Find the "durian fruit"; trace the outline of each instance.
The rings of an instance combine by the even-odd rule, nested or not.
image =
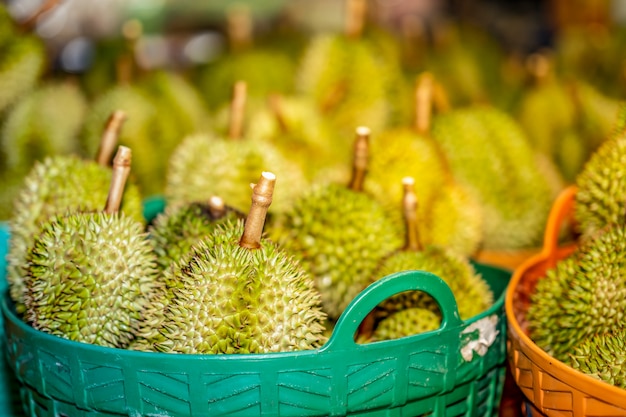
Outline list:
[[[401,214],[398,208],[402,204],[403,194],[401,182],[406,175],[415,178],[417,182],[416,190],[420,204],[418,208],[420,219],[424,220],[418,225],[423,241],[453,248],[469,256],[476,251],[482,239],[482,212],[478,201],[451,176],[444,157],[437,145],[430,136],[430,128],[434,85],[435,81],[431,73],[422,73],[417,79],[414,102],[415,115],[413,127],[398,127],[386,130],[372,138],[372,151],[368,167],[368,175],[364,185],[365,189],[382,202],[387,204],[390,215],[402,223]]]
[[[133,175],[143,195],[147,196],[162,193],[164,187],[165,175],[160,158],[168,159],[170,155],[160,155],[159,140],[160,136],[153,130],[155,118],[160,117],[157,112],[157,108],[151,97],[134,85],[117,85],[94,99],[85,118],[82,134],[82,139],[86,154],[93,155],[99,147],[102,128],[110,114],[117,109],[122,109],[128,116],[119,138],[119,144],[134,149],[142,149],[137,153],[133,166]]]
[[[397,339],[402,337],[426,332],[438,329],[440,327],[441,317],[435,312],[426,308],[416,307],[411,307],[394,312],[380,321],[377,325],[368,341],[371,342]]]
[[[19,35],[15,34],[8,39],[0,39],[0,84],[0,114],[24,94],[34,88],[43,73],[46,62],[46,56],[44,47],[42,41],[34,35],[26,34]]]
[[[380,261],[402,244],[402,232],[398,225],[391,220],[383,206],[375,199],[362,190],[367,164],[369,129],[365,127],[358,127],[356,136],[353,172],[349,187],[338,183],[319,183],[314,185],[294,203],[293,207],[274,223],[272,230],[267,233],[301,259],[303,266],[314,277],[316,285],[322,295],[322,303],[324,310],[332,320],[336,320],[354,297],[368,285]]]
[[[84,160],[74,155],[48,157],[40,162],[36,162],[26,177],[13,202],[13,215],[9,222],[10,238],[7,259],[7,276],[11,296],[19,311],[23,309],[24,277],[22,270],[26,255],[41,225],[53,216],[65,214],[76,211],[91,211],[101,209],[102,201],[105,201],[112,174],[110,168],[94,161]],[[126,186],[122,210],[127,216],[138,222],[143,223],[141,196],[137,186],[130,182]],[[110,160],[111,145],[105,143],[116,138],[124,116],[124,112],[114,112],[102,136],[102,153],[97,160]]]
[[[200,69],[195,83],[208,105],[210,110],[215,111],[231,99],[231,86],[242,79],[248,86],[250,99],[264,99],[269,94],[275,93],[288,94],[293,92],[293,81],[296,68],[296,58],[279,48],[266,45],[261,41],[253,39],[254,25],[248,9],[241,4],[230,9],[227,14],[228,36],[229,46],[228,50],[216,59]]]
[[[529,335],[538,346],[552,356],[562,361],[566,361],[573,348],[594,335],[626,330],[626,318],[624,314],[626,295],[626,230],[623,226],[613,226],[593,238],[586,241],[568,258],[557,263],[556,267],[547,271],[546,276],[539,280],[534,291],[530,297],[530,305],[527,315]]]
[[[163,213],[158,215],[148,230],[157,254],[157,264],[160,270],[167,268],[171,263],[176,262],[191,250],[192,246],[214,230],[217,225],[230,219],[243,218],[242,214],[227,206],[219,196],[213,196],[206,202],[195,202],[180,206],[168,206]]]
[[[338,164],[345,165],[350,159],[351,144],[337,136],[336,132],[321,113],[310,98],[303,96],[273,94],[268,97],[267,105],[254,112],[250,117],[247,130],[254,133],[255,139],[265,140],[277,147],[283,155],[297,162],[301,166],[305,176],[311,180],[318,179],[324,170],[335,168]]]
[[[252,202],[246,221],[230,219],[216,226],[214,230],[193,247],[192,251],[164,271],[163,280],[166,285],[144,313],[144,321],[140,337],[131,349],[179,353],[259,353],[292,351],[317,348],[325,342],[323,335],[325,317],[320,308],[320,295],[313,287],[313,282],[293,257],[270,240],[262,237],[266,214],[271,201],[276,177],[271,172],[264,172],[253,189]]]
[[[130,149],[121,146],[114,160],[113,173],[104,211],[82,212],[56,216],[43,224],[26,256],[25,270],[24,319],[36,329],[71,340],[111,347],[125,348],[133,338],[138,327],[142,311],[156,285],[156,256],[140,222],[119,212],[124,186],[130,170]]]
[[[575,196],[574,215],[577,227],[582,239],[586,239],[607,227],[625,224],[624,211],[626,204],[626,179],[624,175],[624,159],[626,155],[626,133],[614,136],[608,140],[593,154],[576,179],[577,191]]]
[[[520,127],[511,116],[491,106],[477,105],[437,115],[433,122],[432,136],[441,148],[454,178],[469,191],[471,196],[478,200],[483,210],[483,249],[511,250],[539,246],[543,235],[543,230],[551,204],[555,195],[538,164],[535,153]]]
[[[218,195],[230,206],[240,211],[245,211],[247,204],[247,187],[266,166],[272,166],[275,173],[283,178],[286,184],[275,194],[271,212],[278,213],[288,209],[297,196],[299,190],[303,189],[308,183],[302,171],[296,164],[285,157],[271,144],[264,141],[257,141],[252,137],[241,137],[243,131],[242,124],[246,93],[246,83],[238,82],[234,87],[228,138],[209,134],[194,134],[185,138],[170,157],[167,173],[165,195],[168,204],[178,205],[194,201],[207,199],[214,195]],[[248,136],[253,136],[255,132],[249,132]]]
[[[364,0],[347,0],[345,33],[321,33],[313,37],[305,48],[296,72],[295,88],[298,93],[311,97],[318,107],[344,138],[353,131],[355,126],[367,125],[374,132],[380,132],[391,123],[393,111],[391,92],[397,79],[393,79],[400,71],[395,67],[399,62],[387,60],[388,54],[376,41],[364,35]]]
[[[584,341],[578,346],[574,347],[574,351],[569,356],[567,362],[571,367],[595,378],[616,386],[622,388],[626,388],[626,330],[622,330],[616,332],[596,335]]]
[[[403,181],[404,196],[403,203],[403,209],[406,226],[406,239],[404,248],[385,259],[376,272],[375,277],[382,277],[406,270],[423,270],[437,275],[447,283],[457,299],[459,314],[462,319],[468,319],[488,309],[493,303],[493,295],[488,285],[474,269],[466,258],[452,250],[432,245],[424,245],[419,234],[418,223],[417,196],[413,177],[406,177]],[[382,303],[377,315],[383,317],[408,308],[419,308],[428,309],[440,315],[439,308],[433,298],[426,293],[413,291],[394,296]],[[412,331],[405,335],[416,333]]]
[[[6,167],[16,173],[27,172],[36,160],[40,160],[47,156],[56,155],[63,155],[80,152],[78,136],[87,107],[87,101],[83,94],[77,86],[69,83],[46,83],[31,92],[26,94],[8,111],[3,124],[0,138],[7,163]]]

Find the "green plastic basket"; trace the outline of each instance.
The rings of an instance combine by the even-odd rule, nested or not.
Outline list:
[[[35,330],[18,318],[6,290],[2,300],[3,336],[6,357],[20,384],[23,412],[28,416],[155,416],[332,416],[351,415],[384,416],[496,416],[502,392],[506,362],[506,320],[504,316],[504,294],[512,273],[501,268],[475,263],[476,268],[490,285],[497,301],[490,309],[464,322],[460,320],[455,299],[447,285],[433,274],[422,271],[408,271],[386,277],[373,284],[356,297],[340,318],[329,341],[321,349],[285,353],[235,355],[188,355],[139,352],[108,348],[70,341]],[[409,290],[427,291],[439,302],[444,318],[440,329],[400,339],[366,344],[355,344],[354,336],[361,322],[377,304],[397,293]],[[157,199],[144,204],[148,221],[162,209],[163,202]],[[5,258],[6,240],[0,243],[0,257]],[[4,282],[5,268],[1,268],[0,282]]]

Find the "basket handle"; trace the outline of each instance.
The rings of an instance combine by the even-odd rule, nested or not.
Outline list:
[[[549,214],[544,235],[542,254],[549,263],[556,263],[558,256],[559,240],[559,236],[562,225],[567,221],[572,221],[572,216],[577,188],[574,184],[562,190],[557,197],[552,206]]]
[[[396,294],[406,291],[422,291],[433,297],[438,304],[442,314],[441,330],[463,325],[463,321],[460,318],[456,301],[452,292],[448,285],[435,274],[424,271],[412,270],[391,274],[371,284],[352,301],[341,315],[337,323],[330,339],[325,346],[329,349],[352,349],[356,343],[354,338],[359,326],[370,312],[383,301]]]

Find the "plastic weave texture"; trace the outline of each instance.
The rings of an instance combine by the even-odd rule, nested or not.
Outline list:
[[[378,280],[356,297],[340,318],[329,341],[320,349],[296,352],[238,355],[191,355],[135,352],[74,342],[35,330],[17,317],[7,292],[2,299],[5,355],[21,386],[23,412],[28,416],[161,416],[337,416],[350,415],[373,416],[495,416],[498,412],[506,363],[506,321],[504,315],[504,296],[511,274],[506,270],[477,263],[476,267],[492,288],[496,301],[490,309],[466,321],[460,320],[455,299],[448,286],[439,277],[424,271],[405,271]],[[376,305],[395,294],[410,290],[426,291],[436,299],[442,311],[443,321],[438,330],[394,340],[365,344],[357,344],[353,338],[360,324]]]
[[[571,217],[576,188],[572,186],[563,191],[553,205],[548,221],[544,238],[544,247],[541,253],[529,259],[514,272],[510,285],[506,292],[506,314],[508,321],[508,358],[515,381],[528,400],[526,407],[526,415],[556,417],[609,417],[626,416],[626,391],[581,373],[550,356],[536,345],[528,336],[525,315],[529,306],[529,296],[533,291],[538,280],[561,259],[567,256],[575,250],[575,243],[559,247],[557,243],[560,228]]]

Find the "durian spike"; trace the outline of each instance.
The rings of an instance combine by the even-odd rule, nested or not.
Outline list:
[[[402,179],[403,189],[403,209],[406,228],[406,235],[405,250],[414,251],[420,251],[424,248],[419,237],[417,217],[418,202],[414,187],[415,182],[413,177],[406,177]]]
[[[243,131],[243,125],[246,101],[247,99],[247,83],[244,81],[238,81],[234,84],[233,91],[233,95],[230,106],[229,123],[229,127],[228,136],[232,139],[240,139]]]
[[[283,106],[283,100],[280,94],[271,94],[268,98],[268,102],[270,109],[275,117],[280,129],[283,134],[289,131],[284,115]]]
[[[118,212],[120,208],[126,182],[130,172],[131,161],[132,157],[132,152],[130,148],[120,145],[113,161],[112,175],[111,182],[104,212],[110,214]]]
[[[230,49],[234,51],[247,49],[251,47],[253,38],[252,36],[253,24],[249,7],[242,4],[237,4],[227,10],[227,32],[230,45]]]
[[[32,31],[38,22],[40,17],[51,10],[58,6],[61,0],[46,0],[40,4],[38,8],[29,16],[26,19],[19,23],[20,28],[25,31]]]
[[[440,83],[435,80],[433,86],[432,97],[434,109],[435,109],[437,113],[445,113],[451,111],[451,105],[449,100],[448,95],[444,87]]]
[[[263,172],[258,183],[253,185],[252,201],[250,210],[245,222],[244,231],[239,243],[239,246],[250,249],[256,249],[260,248],[261,238],[268,209],[271,204],[276,177],[272,172]]]
[[[126,119],[126,113],[121,110],[116,110],[111,115],[107,121],[105,127],[99,146],[96,157],[96,162],[100,165],[105,166],[109,166],[111,161],[111,157],[117,143],[122,125]]]
[[[345,33],[350,38],[357,39],[361,37],[364,28],[367,11],[367,0],[346,0],[345,5],[346,5],[345,20]]]
[[[418,133],[424,135],[429,135],[432,116],[432,112],[433,90],[434,78],[432,74],[428,72],[424,72],[417,77],[415,95],[415,128]]]
[[[356,138],[354,143],[354,147],[352,171],[352,176],[349,184],[349,188],[355,191],[359,192],[363,190],[363,185],[368,166],[369,154],[369,146],[370,128],[363,126],[361,126],[356,129]]]
[[[211,196],[208,202],[208,206],[210,214],[213,219],[219,219],[223,217],[226,213],[226,207],[224,201],[221,197],[215,196]]]

